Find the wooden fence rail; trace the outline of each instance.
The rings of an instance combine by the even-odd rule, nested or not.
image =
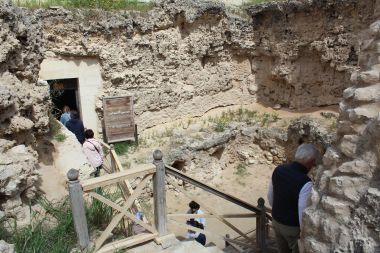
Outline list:
[[[266,252],[266,240],[268,228],[267,223],[271,218],[266,211],[264,199],[259,198],[257,207],[253,205],[201,182],[171,167],[164,164],[162,152],[157,149],[153,154],[154,159],[153,164],[143,165],[124,171],[118,157],[112,146],[103,143],[104,147],[109,150],[110,168],[113,173],[103,175],[99,177],[88,179],[80,183],[78,179],[79,174],[76,170],[72,169],[68,172],[69,184],[69,190],[75,227],[78,237],[79,245],[83,249],[89,246],[89,238],[84,208],[83,194],[86,193],[92,198],[109,206],[115,211],[115,215],[102,233],[95,241],[95,252],[112,252],[118,249],[128,247],[154,239],[167,247],[169,244],[164,242],[164,238],[168,237],[168,231],[167,222],[169,217],[171,222],[191,230],[197,231],[195,227],[190,227],[186,224],[175,221],[171,218],[178,217],[185,219],[194,218],[216,218],[236,232],[241,238],[245,238],[248,242],[232,239],[226,236],[218,236],[234,247],[240,252],[243,252],[242,247],[252,247],[253,243],[260,252]],[[209,213],[203,214],[167,214],[166,193],[166,182],[175,185],[170,177],[166,177],[166,173],[181,179],[252,212],[248,213],[219,214],[211,207],[204,203],[202,199],[196,196],[192,196],[181,188],[176,188],[186,196],[200,204],[204,210]],[[154,209],[154,225],[150,225],[146,220],[140,220],[134,215],[133,211],[137,209],[137,199],[141,195],[151,179],[153,179]],[[141,226],[148,232],[106,244],[105,243],[110,236],[115,227],[125,218]],[[117,185],[124,187],[124,194],[125,202],[121,205],[112,201],[93,190],[104,186]],[[253,240],[247,236],[248,233],[242,231],[230,222],[226,220],[228,218],[256,218],[256,236]],[[128,180],[136,177],[141,177],[143,178],[134,190],[130,187]],[[201,233],[209,234],[210,231],[200,230]]]

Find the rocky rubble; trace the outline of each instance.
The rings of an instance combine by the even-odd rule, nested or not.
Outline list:
[[[42,51],[43,45],[41,21],[32,16],[24,16],[20,10],[14,7],[7,1],[0,1],[0,36],[1,40],[0,51],[0,219],[4,216],[16,219],[19,224],[24,222],[30,210],[22,203],[27,202],[35,197],[38,174],[37,170],[38,158],[35,148],[41,135],[46,134],[48,130],[49,95],[47,86],[41,86],[37,81],[39,66],[42,60]]]
[[[380,211],[379,207],[380,199],[380,146],[379,142],[380,136],[380,96],[378,96],[380,89],[378,85],[380,81],[379,55],[380,35],[380,20],[376,20],[367,30],[362,33],[361,44],[361,51],[359,57],[360,71],[353,73],[351,77],[352,87],[347,88],[343,94],[344,98],[340,105],[340,114],[338,128],[339,139],[337,147],[330,147],[323,158],[323,167],[319,169],[315,187],[312,198],[312,207],[306,210],[302,232],[302,247],[304,252],[380,252]],[[375,9],[379,17],[379,7],[378,3]]]
[[[194,138],[188,130],[177,130],[171,138],[171,143],[167,149],[165,160],[166,163],[195,177],[203,181],[208,182],[212,180],[224,169],[230,164],[238,163],[246,165],[264,164],[271,165],[278,165],[284,162],[293,160],[294,154],[295,141],[301,138],[306,142],[313,142],[317,144],[322,153],[329,147],[334,139],[333,134],[328,134],[326,129],[312,119],[306,119],[302,118],[294,121],[288,128],[272,128],[262,127],[258,124],[250,125],[243,123],[231,122],[223,132],[214,132],[207,130],[202,134],[198,133]]]

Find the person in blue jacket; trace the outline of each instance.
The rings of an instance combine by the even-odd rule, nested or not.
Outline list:
[[[61,116],[60,117],[60,122],[65,126],[68,121],[69,121],[71,117],[70,114],[70,110],[69,106],[65,105],[63,108],[63,112]]]
[[[81,144],[83,144],[85,139],[84,130],[84,126],[82,121],[80,120],[78,112],[73,110],[70,114],[71,117],[69,121],[66,122],[66,126],[68,130],[75,134],[76,137]]]

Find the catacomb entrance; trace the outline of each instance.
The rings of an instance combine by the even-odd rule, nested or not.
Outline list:
[[[53,115],[58,119],[62,113],[62,109],[65,105],[69,106],[71,110],[75,110],[80,112],[80,105],[78,85],[78,78],[68,78],[66,79],[59,79],[47,80],[50,87],[50,96],[53,104],[52,111]]]

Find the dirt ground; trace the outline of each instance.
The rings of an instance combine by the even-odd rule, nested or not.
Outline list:
[[[216,181],[210,185],[224,192],[234,196],[256,206],[258,198],[263,197],[267,203],[266,191],[274,166],[262,165],[254,165],[252,166],[247,166],[247,175],[240,175],[234,174],[235,169],[231,167],[223,171],[215,180]],[[251,213],[250,211],[229,202],[219,197],[210,194],[200,189],[189,191],[189,194],[199,199],[208,206],[205,209],[201,204],[201,210],[208,214],[208,208],[219,214]],[[207,243],[211,242],[221,248],[224,248],[224,242],[220,237],[230,234],[231,238],[236,238],[238,234],[222,222],[214,218],[206,218],[206,230],[212,232],[215,236],[207,236]],[[170,190],[167,193],[167,199],[168,213],[185,213],[188,209],[188,204],[191,200],[183,194]],[[255,218],[235,218],[231,219],[227,219],[228,221],[245,233],[255,229]],[[178,237],[186,235],[186,229],[181,228],[175,223],[169,222],[169,227]],[[171,218],[180,223],[185,223],[185,218]]]

